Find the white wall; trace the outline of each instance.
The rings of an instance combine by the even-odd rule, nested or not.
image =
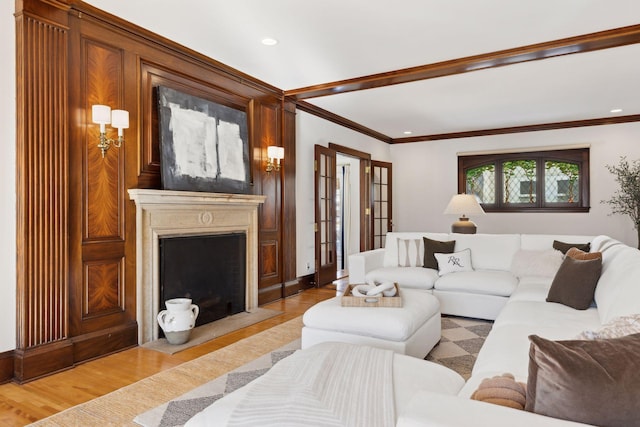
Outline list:
[[[313,166],[315,145],[327,146],[332,143],[348,147],[364,152],[370,153],[373,160],[390,161],[389,145],[385,143],[366,136],[304,112],[298,111],[296,117],[296,229],[297,255],[297,277],[303,276],[315,272],[314,257],[314,233],[313,229],[314,219],[314,173]],[[310,268],[306,268],[307,262]]]
[[[0,254],[0,306],[0,352],[14,349],[16,345],[16,230],[15,180],[16,170],[15,164],[16,118],[15,96],[16,92],[15,71],[15,34],[14,1],[0,1],[0,56],[4,58],[0,71],[0,116],[3,120],[0,130],[0,183],[2,189],[0,193]]]
[[[396,145],[390,146],[393,166],[394,231],[450,231],[450,226],[457,218],[442,214],[451,196],[457,192],[457,152],[581,144],[590,144],[590,200],[591,208],[589,213],[491,213],[471,218],[477,225],[479,233],[553,233],[593,235],[604,234],[614,237],[633,247],[637,246],[637,237],[631,220],[627,216],[609,215],[611,208],[600,201],[609,199],[617,187],[613,177],[604,166],[619,163],[620,156],[626,156],[628,160],[640,159],[640,123],[625,124],[492,136]]]
[[[345,225],[345,236],[344,243],[346,251],[345,261],[345,267],[348,271],[348,255],[360,252],[360,166],[360,159],[354,157],[342,155],[339,152],[336,157],[337,166],[348,166],[349,170],[349,179],[347,192],[348,199],[345,203],[345,208],[348,202],[348,217],[344,220],[348,223]]]

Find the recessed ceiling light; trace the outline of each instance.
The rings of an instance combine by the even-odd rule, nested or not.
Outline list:
[[[611,109],[610,112],[613,113],[619,113],[623,111],[622,109],[618,108],[614,109]]]
[[[412,133],[412,131],[404,131],[403,133],[406,135],[411,135]]]
[[[261,41],[262,44],[268,46],[273,46],[277,44],[278,44],[278,40],[275,40],[277,39],[266,37],[268,38],[263,38]]]

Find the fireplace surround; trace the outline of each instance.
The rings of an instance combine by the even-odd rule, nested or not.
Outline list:
[[[165,237],[191,236],[239,232],[246,233],[246,311],[250,311],[257,307],[258,295],[258,223],[257,210],[259,205],[264,202],[267,196],[257,195],[194,192],[144,189],[129,189],[129,197],[136,202],[136,317],[138,324],[138,341],[140,345],[158,338],[158,334],[156,318],[159,311],[159,239]]]

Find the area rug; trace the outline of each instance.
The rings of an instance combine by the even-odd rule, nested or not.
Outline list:
[[[143,347],[169,354],[174,354],[181,351],[203,343],[237,330],[276,316],[282,314],[282,311],[261,308],[257,307],[251,312],[243,312],[194,328],[192,331],[188,342],[180,345],[173,345],[163,338],[144,344]]]
[[[145,427],[173,427],[182,426],[186,421],[224,395],[233,391],[265,373],[276,362],[299,348],[300,340],[296,340],[291,343],[275,351],[245,365],[178,398],[164,404],[136,417],[135,421]],[[457,372],[466,379],[470,377],[472,368],[481,347],[492,326],[493,322],[489,321],[448,316],[442,315],[442,333],[441,340],[425,359],[444,365]]]
[[[133,419],[146,426],[178,426],[224,394],[233,391],[267,371],[271,365],[299,347],[302,319],[298,318],[279,325],[196,359],[155,375],[91,401],[74,407],[33,424],[35,426],[140,426]],[[456,371],[466,379],[470,376],[477,354],[492,326],[493,322],[447,316],[442,317],[442,340],[429,354],[426,359],[446,366]]]
[[[243,386],[267,372],[275,363],[291,354],[300,348],[300,338],[288,344],[245,365],[233,371],[203,385],[171,401],[159,406],[136,417],[133,421],[145,427],[167,427],[182,426],[193,416],[204,409],[223,396]]]
[[[301,316],[279,325],[278,325],[198,358],[154,375],[90,401],[73,407],[32,424],[34,426],[53,426],[57,427],[80,426],[84,427],[103,426],[140,426],[132,421],[138,415],[172,400],[236,369],[300,338],[302,325]]]
[[[457,372],[466,380],[470,377],[476,358],[483,344],[493,325],[492,321],[465,318],[442,315],[442,326],[441,339],[437,346],[429,353],[425,359],[431,361],[441,364]]]

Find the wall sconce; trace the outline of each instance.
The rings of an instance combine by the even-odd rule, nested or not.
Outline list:
[[[279,171],[281,166],[281,160],[284,159],[284,148],[277,146],[267,146],[267,156],[268,158],[266,168],[266,172],[270,172],[274,170]]]
[[[119,149],[124,141],[123,130],[129,128],[129,112],[125,110],[114,110],[112,111],[110,107],[105,105],[92,105],[92,122],[100,125],[100,129],[99,144],[96,146],[101,149],[103,159],[106,152],[112,144]],[[118,139],[116,140],[107,138],[105,126],[110,123],[113,127],[118,129]]]

